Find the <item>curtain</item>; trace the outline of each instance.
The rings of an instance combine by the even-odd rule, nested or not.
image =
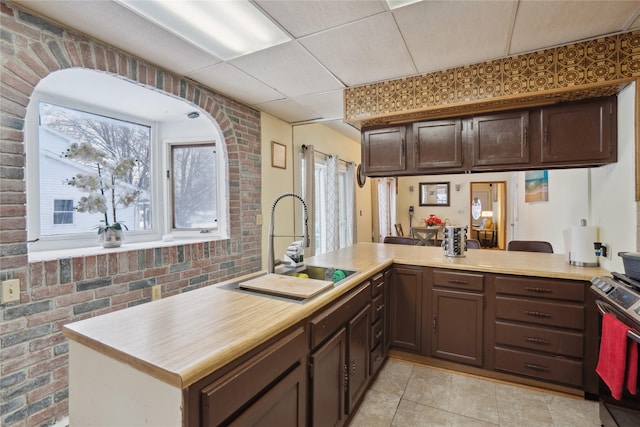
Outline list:
[[[326,214],[326,226],[325,247],[327,252],[331,252],[340,248],[339,209],[339,159],[337,155],[333,154],[328,156],[326,163],[326,179],[327,181],[325,198],[326,202],[325,210]]]
[[[357,221],[356,210],[355,187],[355,163],[351,162],[347,164],[346,182],[345,189],[346,193],[345,195],[347,212],[346,215],[347,225],[346,223],[347,235],[345,245],[350,246],[357,242],[357,230],[356,225]]]
[[[313,145],[303,145],[302,156],[302,175],[303,183],[302,196],[307,206],[308,222],[310,245],[306,252],[307,256],[312,256],[316,254],[316,245],[315,238],[316,234],[315,229],[315,156]]]
[[[378,199],[379,231],[380,241],[383,241],[384,237],[394,235],[394,226],[396,222],[396,178],[383,178],[378,181]]]

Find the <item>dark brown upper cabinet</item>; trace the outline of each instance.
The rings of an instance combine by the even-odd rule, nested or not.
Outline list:
[[[530,161],[528,137],[529,111],[517,111],[474,117],[471,122],[470,136],[473,149],[473,167],[483,166],[526,164]]]
[[[617,161],[616,129],[615,125],[616,107],[615,98],[601,98],[594,101],[546,107],[541,109],[541,127],[540,140],[541,152],[540,161],[544,164],[556,164],[560,163],[573,165],[588,164]]]
[[[413,145],[413,168],[416,170],[440,168],[458,168],[463,166],[462,143],[462,122],[459,118],[450,120],[442,120],[414,123],[412,139]]]
[[[406,130],[405,126],[397,126],[397,127],[377,129],[363,132],[362,137],[362,163],[365,174],[376,174],[376,176],[392,175],[397,172],[402,173],[406,170]]]
[[[492,171],[493,172],[520,170],[599,166],[617,161],[617,125],[616,96],[569,103],[563,103],[542,107],[492,113],[469,117],[425,121],[390,127],[365,129],[362,134],[362,167],[366,176],[399,176]]]

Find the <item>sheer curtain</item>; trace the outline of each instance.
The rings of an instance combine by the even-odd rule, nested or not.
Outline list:
[[[336,250],[340,248],[352,245],[356,240],[355,187],[355,164],[341,161],[338,155],[319,153],[323,156],[316,156],[312,145],[303,145],[303,196],[308,206],[309,210],[313,211],[313,217],[309,214],[309,224],[313,232],[312,246],[314,255]]]
[[[384,237],[394,235],[394,225],[396,222],[396,178],[383,178],[378,180],[378,199],[379,231],[380,241],[383,241]]]

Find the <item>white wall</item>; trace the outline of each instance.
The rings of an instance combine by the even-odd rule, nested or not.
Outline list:
[[[635,199],[634,159],[635,155],[634,130],[634,107],[635,85],[630,85],[618,96],[618,163],[590,169],[549,170],[549,202],[524,203],[524,172],[490,173],[404,177],[399,178],[397,212],[397,218],[405,230],[409,229],[408,207],[413,204],[415,211],[414,222],[433,213],[443,218],[448,218],[456,225],[469,225],[469,214],[470,182],[507,181],[507,239],[544,240],[551,242],[556,253],[565,253],[562,230],[578,224],[581,218],[587,219],[589,224],[599,226],[599,239],[609,245],[611,259],[600,259],[601,266],[611,271],[623,271],[622,261],[616,254],[621,251],[636,251],[638,247],[638,215]],[[450,207],[420,207],[418,200],[419,182],[447,182],[451,184]],[[455,190],[455,184],[460,184],[460,191]],[[414,187],[413,193],[408,192],[410,185]],[[511,222],[515,228],[510,229]]]

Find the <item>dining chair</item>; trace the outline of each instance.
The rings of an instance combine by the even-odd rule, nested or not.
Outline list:
[[[404,236],[402,225],[401,223],[396,223],[398,224],[395,224],[396,235],[399,236]]]
[[[481,249],[481,244],[479,240],[475,239],[467,239],[466,241],[467,245],[467,249]]]
[[[508,251],[519,251],[536,252],[553,253],[553,249],[552,245],[548,242],[544,241],[533,241],[517,240],[513,240],[508,243],[507,248]]]
[[[386,236],[383,241],[384,243],[395,244],[412,245],[416,245],[418,241],[417,240],[410,237],[398,236]]]

